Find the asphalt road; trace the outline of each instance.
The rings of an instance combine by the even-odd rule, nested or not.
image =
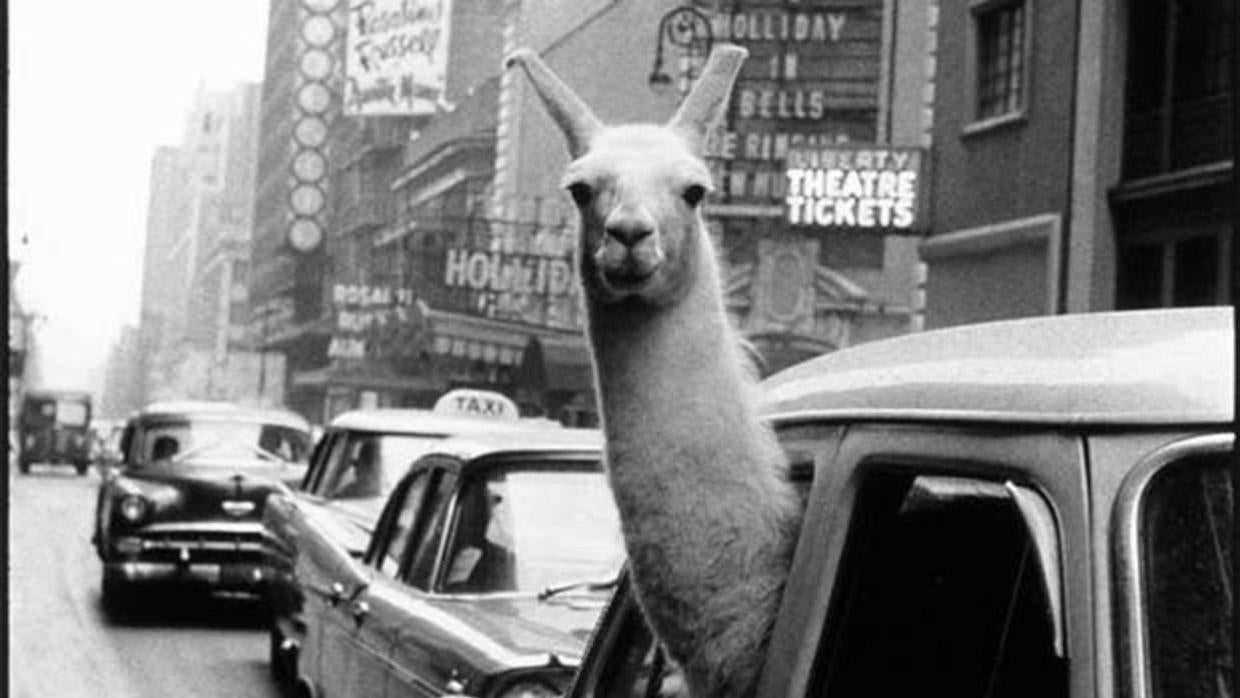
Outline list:
[[[16,475],[16,468],[9,467],[9,696],[16,698],[126,698],[209,697],[279,698],[267,668],[267,634],[258,604],[230,599],[151,599],[151,610],[114,620],[102,611],[99,595],[100,563],[89,542],[98,476],[79,477],[69,468],[36,468],[27,476]]]

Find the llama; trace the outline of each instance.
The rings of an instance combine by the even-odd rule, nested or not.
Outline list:
[[[708,126],[720,116],[747,51],[731,44],[715,48],[697,84],[668,123],[604,126],[576,94],[528,48],[513,53],[507,63],[521,65],[567,140],[571,157],[563,182],[581,213],[578,263],[603,431],[608,476],[618,508],[638,602],[672,658],[683,667],[690,692],[698,697],[747,696],[754,692],[790,563],[799,517],[784,457],[771,431],[756,415],[756,377],[739,336],[726,315],[716,254],[699,209],[712,180],[700,153]]]

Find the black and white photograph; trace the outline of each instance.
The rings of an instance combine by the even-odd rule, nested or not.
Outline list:
[[[14,0],[6,3],[8,402],[6,695],[16,698],[1185,698],[1237,698],[1237,361],[1236,0]]]

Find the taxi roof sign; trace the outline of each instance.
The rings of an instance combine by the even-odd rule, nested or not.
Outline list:
[[[506,420],[517,420],[520,413],[515,402],[501,393],[485,390],[461,388],[449,391],[440,397],[434,405],[434,412],[439,413],[475,416]]]

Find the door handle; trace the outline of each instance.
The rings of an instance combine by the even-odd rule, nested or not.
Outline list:
[[[371,612],[371,606],[364,600],[356,600],[351,605],[351,612],[356,624],[360,626],[365,619]]]
[[[330,587],[328,598],[328,602],[330,606],[334,607],[345,601],[347,599],[346,590],[342,582],[333,582]]]

